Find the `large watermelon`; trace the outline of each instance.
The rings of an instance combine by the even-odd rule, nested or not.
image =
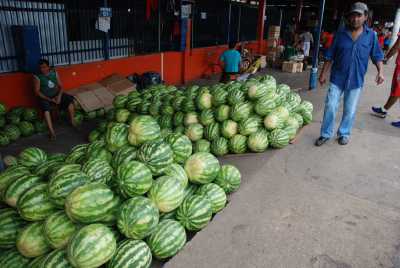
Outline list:
[[[215,181],[215,184],[219,185],[227,194],[231,193],[237,190],[240,186],[241,180],[241,176],[240,172],[235,166],[229,165],[223,165],[220,170]]]
[[[241,154],[246,152],[247,150],[247,137],[240,134],[235,134],[229,141],[229,149],[232,153],[237,154]]]
[[[228,141],[227,139],[223,137],[218,137],[220,138],[214,139],[211,143],[211,151],[214,155],[218,156],[222,156],[227,154],[229,152]]]
[[[115,210],[115,209],[120,203],[120,198],[113,193],[110,188],[103,184],[99,183],[89,183],[76,188],[76,189],[69,194],[65,202],[65,210],[67,214],[72,220],[77,221],[84,223],[90,223],[102,221],[102,219]]]
[[[107,128],[106,135],[106,139],[107,147],[109,151],[114,152],[118,150],[120,148],[124,146],[128,143],[128,125],[121,123],[113,123],[112,125]]]
[[[167,136],[165,140],[170,146],[173,152],[173,157],[175,162],[182,164],[183,164],[192,153],[192,145],[190,140],[187,136],[178,134],[172,134]]]
[[[9,138],[6,134],[7,133],[1,132],[0,133],[0,146],[5,146],[9,144],[10,143],[10,139]]]
[[[260,117],[256,116],[250,116],[249,118],[242,120],[239,124],[239,132],[241,135],[248,136],[253,133],[257,132],[260,127],[262,123],[262,119]]]
[[[36,110],[32,108],[27,108],[25,109],[24,110],[22,116],[25,121],[27,121],[32,122],[38,118],[38,114],[37,110]]]
[[[56,210],[55,206],[50,200],[47,190],[48,187],[46,183],[40,183],[35,185],[31,188],[23,193],[19,198],[17,204],[18,211],[22,218],[29,221],[38,221],[46,219],[50,215]]]
[[[99,267],[109,261],[114,254],[117,246],[115,237],[111,230],[103,224],[90,224],[79,230],[71,239],[67,248],[68,259],[72,266],[77,267],[94,268]]]
[[[123,123],[127,122],[130,114],[129,110],[125,109],[117,109],[116,112],[115,116],[116,122]]]
[[[20,229],[24,226],[26,222],[20,218],[18,214],[14,209],[10,208],[2,208],[0,211],[0,249],[11,248],[15,246],[17,235]]]
[[[19,233],[16,241],[16,245],[19,252],[26,257],[31,258],[40,256],[51,250],[50,246],[47,242],[44,234],[43,227],[43,222],[36,222],[28,225]]]
[[[131,122],[130,126],[128,139],[130,144],[137,146],[142,144],[148,141],[156,140],[160,138],[160,127],[155,119],[150,116],[145,115],[141,116],[138,116]]]
[[[18,125],[19,128],[22,136],[26,136],[25,137],[33,135],[35,133],[35,129],[33,124],[31,122],[25,121],[21,121]]]
[[[28,267],[31,268],[42,268],[42,265],[44,261],[47,256],[48,255],[42,255],[40,256],[39,256],[35,258],[29,263]]]
[[[88,175],[90,181],[92,182],[96,182],[109,183],[111,180],[114,174],[113,168],[111,166],[107,161],[100,159],[94,158],[89,160],[83,165],[82,170],[86,175]]]
[[[150,236],[147,240],[147,244],[148,244],[154,257],[161,259],[165,259],[173,256],[179,252],[182,249],[186,242],[187,236],[184,227],[178,222],[174,220],[162,220],[157,226],[154,232]]]
[[[215,179],[219,171],[220,167],[218,159],[210,153],[201,152],[193,154],[186,162],[185,165],[185,170],[191,183],[203,184],[211,182]]]
[[[19,163],[24,166],[30,168],[34,168],[43,162],[47,161],[47,155],[44,151],[39,148],[34,147],[30,147],[28,148],[23,150],[19,155]]]
[[[67,253],[65,249],[56,249],[58,250],[53,250],[53,251],[46,255],[45,259],[41,262],[41,267],[46,268],[51,268],[55,267],[60,268],[73,268],[73,267],[69,262],[67,258]]]
[[[211,123],[211,124],[205,127],[204,131],[204,135],[205,139],[210,140],[208,141],[213,141],[219,138],[220,134],[220,130],[219,125],[218,123]]]
[[[180,181],[183,187],[186,187],[188,183],[188,178],[186,173],[183,167],[178,164],[174,163],[173,163],[164,170],[164,175],[165,175],[176,178],[177,179]]]
[[[201,140],[198,140],[194,143],[193,148],[194,153],[201,152],[205,152],[209,153],[211,149],[211,143],[208,141],[204,139],[199,139]]]
[[[204,129],[202,125],[197,123],[193,124],[188,125],[185,131],[185,135],[192,141],[194,142],[199,140],[202,139],[204,133]]]
[[[223,122],[229,118],[230,112],[230,106],[226,105],[220,105],[215,111],[215,119],[220,122]]]
[[[127,239],[119,244],[115,254],[107,264],[107,268],[122,268],[126,267],[143,268],[149,268],[152,262],[152,255],[150,249],[145,242],[139,240],[135,240]]]
[[[185,114],[181,112],[177,112],[174,116],[173,120],[173,124],[175,127],[183,125]]]
[[[233,136],[237,134],[238,130],[238,124],[234,121],[231,120],[227,120],[223,122],[221,126],[221,132],[222,136],[223,136],[228,139],[233,137]]]
[[[212,106],[212,96],[207,89],[198,95],[197,100],[197,106],[199,110],[203,110],[210,109]]]
[[[214,183],[209,183],[201,186],[197,189],[196,194],[202,195],[206,197],[211,203],[211,206],[213,213],[216,213],[223,209],[225,206],[227,199],[225,192],[221,187]]]
[[[266,86],[262,84],[256,83],[253,84],[248,87],[247,93],[249,98],[249,99],[254,100],[259,99],[267,95],[267,90],[268,90]]]
[[[122,194],[127,197],[132,197],[137,195],[141,195],[147,192],[151,187],[153,183],[152,174],[149,168],[144,164],[140,162],[136,161],[127,161],[118,166],[116,173],[116,177],[115,181],[119,188]]]
[[[148,194],[149,199],[153,201],[161,212],[169,212],[175,209],[182,203],[184,196],[184,188],[179,180],[173,177],[167,176],[163,176],[156,179],[153,185],[149,191]]]
[[[124,202],[121,206],[118,213],[117,220],[117,224],[118,228],[122,234],[129,238],[137,239],[139,240],[145,238],[153,232],[159,221],[159,213],[158,209],[155,205],[150,199],[140,196],[136,196]]]
[[[9,167],[6,170],[1,172],[0,175],[0,197],[2,197],[4,192],[10,183],[11,183],[19,178],[24,176],[26,175],[30,175],[30,171],[26,167],[17,165]]]
[[[7,136],[10,142],[13,141],[15,141],[19,139],[21,135],[21,133],[19,129],[16,125],[12,124],[8,125],[6,125],[3,130],[3,134]]]
[[[12,207],[16,207],[18,199],[19,199],[22,194],[33,186],[37,184],[41,181],[41,178],[37,176],[31,175],[26,175],[21,177],[9,184],[3,195],[3,199],[8,205]]]
[[[267,130],[272,130],[281,128],[284,126],[284,122],[285,122],[281,116],[277,113],[272,112],[267,116],[265,117],[264,121],[264,125]]]
[[[208,110],[203,110],[200,115],[200,123],[204,126],[210,125],[210,124],[215,122],[214,113],[211,109],[206,109]]]
[[[184,120],[184,124],[185,126],[189,126],[191,124],[199,123],[199,119],[197,113],[193,112],[189,112],[185,115]]]
[[[35,168],[33,173],[38,176],[46,178],[57,168],[65,164],[63,160],[55,159],[48,159],[47,161],[43,162],[40,164]]]
[[[79,145],[75,145],[77,146],[73,147],[65,160],[65,162],[70,164],[79,163],[83,162],[83,161],[85,158],[88,146],[88,144],[81,144]]]
[[[211,204],[209,200],[203,196],[199,195],[192,195],[184,200],[182,204],[179,207],[176,212],[176,218],[187,230],[192,231],[197,231],[203,229],[209,222],[211,220],[212,214]]]
[[[0,129],[2,129],[6,124],[6,120],[4,116],[2,115],[0,115]]]
[[[239,122],[249,117],[252,111],[252,107],[251,103],[247,102],[242,102],[235,104],[231,107],[230,114],[231,119],[237,122]]]
[[[173,117],[170,115],[168,115],[164,114],[159,117],[158,122],[160,126],[161,129],[168,129],[172,128],[173,124]]]
[[[270,143],[273,148],[277,148],[279,149],[284,147],[288,145],[289,143],[290,138],[287,132],[281,129],[275,129],[269,134],[269,138],[268,138]]]
[[[226,103],[226,98],[227,100],[228,93],[224,88],[220,87],[213,91],[212,93],[213,97],[212,98],[212,102],[213,106],[218,106]]]
[[[123,95],[118,95],[114,98],[113,103],[114,108],[118,109],[125,108],[126,104],[128,100],[128,97]]]
[[[253,152],[264,152],[267,148],[269,144],[268,136],[268,132],[264,130],[260,130],[255,133],[251,134],[248,138],[247,143],[248,148]]]
[[[276,108],[276,104],[274,99],[266,98],[262,98],[258,100],[257,101],[255,104],[254,109],[257,114],[261,116],[266,116]]]
[[[30,259],[20,254],[17,250],[13,249],[11,249],[0,253],[0,267],[9,268],[26,268],[29,263]]]
[[[127,145],[117,150],[114,154],[112,159],[111,164],[114,169],[116,169],[125,162],[128,162],[136,159],[137,148]]]
[[[43,228],[45,237],[50,246],[55,249],[62,248],[67,244],[69,240],[78,228],[78,226],[70,220],[64,211],[57,211],[49,216],[45,221]]]
[[[173,163],[173,152],[168,144],[164,142],[160,141],[156,141],[154,142],[148,142],[142,145],[139,149],[137,155],[138,160],[146,164],[153,174],[156,175],[162,174],[163,170],[168,166]]]
[[[239,88],[234,88],[228,93],[227,100],[230,105],[233,106],[236,104],[244,102],[245,98],[245,95],[243,91]]]

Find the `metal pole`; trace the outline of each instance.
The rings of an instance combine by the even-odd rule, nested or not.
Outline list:
[[[109,59],[109,44],[110,38],[108,30],[105,34],[103,49],[104,49],[104,59],[107,60]],[[104,0],[103,5],[104,3],[104,7],[108,7],[107,0]]]
[[[315,42],[315,47],[313,55],[313,62],[312,69],[310,75],[310,84],[309,86],[310,90],[316,89],[317,88],[317,84],[318,64],[318,60],[320,41],[320,37],[322,28],[324,12],[325,4],[325,0],[320,0],[319,19],[318,24],[319,22],[318,29],[318,30]]]
[[[230,41],[230,32],[231,28],[230,30],[231,24],[231,2],[229,5],[228,21],[228,33],[227,42],[229,45]]]
[[[393,28],[392,32],[392,36],[391,40],[390,47],[393,46],[397,39],[397,36],[399,32],[400,24],[400,7],[398,7],[396,14]]]

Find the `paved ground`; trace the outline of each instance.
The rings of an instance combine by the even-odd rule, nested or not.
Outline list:
[[[315,104],[314,122],[304,129],[296,144],[289,146],[282,150],[272,150],[262,154],[254,154],[243,156],[231,156],[223,158],[222,162],[236,164],[242,172],[243,180],[241,189],[231,196],[229,206],[215,217],[208,227],[196,235],[179,254],[166,264],[165,268],[270,268],[379,268],[400,268],[400,164],[398,160],[400,153],[400,131],[390,126],[390,120],[398,119],[400,112],[398,105],[389,119],[383,120],[370,115],[370,106],[385,101],[389,90],[389,81],[379,88],[373,84],[375,70],[371,67],[368,76],[364,94],[362,98],[352,140],[348,146],[339,146],[334,140],[320,149],[313,146],[314,139],[318,137],[325,90],[321,89],[314,92],[306,91],[302,92],[303,98],[310,100]],[[77,133],[64,126],[59,128],[59,141],[48,143],[44,136],[35,136],[3,149],[2,153],[13,153],[30,144],[34,144],[53,152],[69,150],[73,144],[84,142],[85,133]],[[305,87],[309,73],[295,74],[285,74],[268,70],[282,82],[287,83],[294,88]],[[388,65],[385,69],[387,79],[391,78],[392,67]],[[211,80],[202,80],[197,83],[208,84]],[[86,125],[83,128],[86,133],[91,126]],[[157,263],[154,267],[162,266]]]

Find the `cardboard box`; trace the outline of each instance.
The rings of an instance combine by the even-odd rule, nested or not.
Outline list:
[[[294,62],[285,61],[284,63],[283,61],[282,67],[282,71],[292,73],[296,73],[297,68],[297,64],[298,63]]]
[[[100,99],[97,97],[96,93],[99,92],[104,91],[108,92],[108,90],[100,84],[98,83],[94,83],[92,84],[84,85],[78,88],[69,91],[67,92],[74,96],[76,100],[80,105],[85,112],[89,112],[95,110],[105,107],[105,103]],[[112,103],[112,98],[111,100],[111,105]]]
[[[296,68],[296,72],[303,72],[303,63],[301,62],[297,62]]]
[[[105,87],[114,95],[126,95],[130,92],[134,90],[136,90],[136,85],[126,78],[118,74],[114,74],[110,76],[105,78],[99,82],[99,83]]]

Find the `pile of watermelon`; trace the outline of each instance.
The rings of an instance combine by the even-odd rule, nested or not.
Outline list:
[[[89,140],[96,140],[106,135],[106,126],[108,122],[131,123],[139,115],[151,115],[160,123],[162,136],[165,137],[171,133],[184,134],[192,141],[195,152],[210,152],[218,157],[229,153],[238,154],[249,152],[263,152],[268,148],[283,148],[295,137],[299,129],[312,121],[313,106],[311,102],[302,100],[298,93],[294,92],[286,84],[277,84],[276,80],[270,75],[265,75],[242,82],[231,82],[227,84],[218,84],[208,87],[190,86],[186,88],[178,89],[173,86],[158,85],[150,87],[142,92],[132,92],[127,96],[117,96],[114,100],[114,108],[106,113],[107,122],[101,122],[98,127],[90,133]]]
[[[11,109],[7,112],[4,104],[0,103],[0,146],[5,146],[17,140],[21,137],[25,137],[30,136],[36,133],[40,133],[45,132],[47,128],[45,124],[38,116],[37,110],[30,108],[18,107]]]
[[[183,134],[173,133],[163,136],[160,126],[152,116],[141,115],[136,117],[128,124],[121,122],[111,122],[106,125],[104,138],[85,144],[77,145],[67,154],[49,154],[38,148],[33,147],[23,150],[16,159],[9,161],[10,165],[0,176],[0,267],[98,267],[119,268],[128,267],[149,268],[154,258],[165,260],[177,254],[187,242],[187,233],[197,232],[207,226],[213,216],[226,206],[228,194],[237,190],[241,182],[241,175],[237,168],[231,165],[221,165],[215,156],[207,152],[194,152],[190,139]]]

